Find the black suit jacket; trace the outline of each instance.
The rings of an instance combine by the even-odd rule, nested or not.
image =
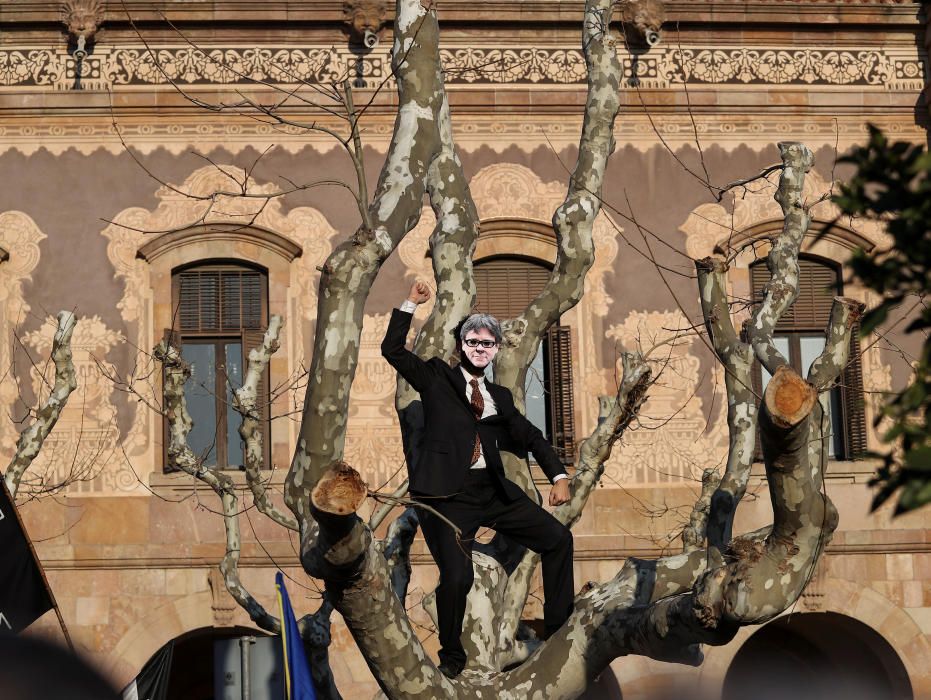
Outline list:
[[[523,493],[518,486],[506,478],[499,450],[505,450],[525,459],[530,451],[550,480],[565,471],[557,454],[539,430],[515,408],[511,392],[506,388],[486,380],[486,387],[495,402],[497,414],[478,421],[466,396],[466,380],[459,365],[452,367],[436,357],[425,361],[404,347],[413,314],[394,309],[381,349],[384,357],[420,395],[424,413],[424,431],[409,452],[410,489],[412,493],[433,496],[449,496],[459,491],[470,468],[476,430],[479,434],[487,467],[509,499],[519,498]]]

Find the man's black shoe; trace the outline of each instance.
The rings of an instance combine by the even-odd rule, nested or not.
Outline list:
[[[457,677],[462,672],[464,665],[449,660],[445,660],[439,664],[438,669],[446,676],[451,679]]]

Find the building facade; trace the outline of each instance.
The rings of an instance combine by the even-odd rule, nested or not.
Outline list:
[[[270,364],[267,441],[270,483],[282,484],[295,442],[316,317],[318,270],[331,250],[359,225],[356,203],[339,189],[308,186],[319,179],[353,181],[352,165],[329,135],[257,118],[243,109],[205,110],[199,103],[234,105],[244,97],[267,102],[302,84],[299,96],[349,77],[358,104],[371,101],[362,123],[369,180],[374,184],[392,132],[396,102],[389,64],[393,10],[376,1],[185,2],[67,3],[8,1],[0,7],[0,244],[7,256],[0,264],[0,408],[0,453],[11,455],[25,413],[45,392],[55,312],[68,307],[80,316],[73,343],[80,384],[34,467],[32,488],[57,491],[21,508],[75,642],[120,685],[129,682],[155,652],[171,640],[191,651],[176,673],[187,697],[213,697],[202,672],[211,639],[246,633],[253,625],[228,595],[216,570],[225,542],[212,493],[167,468],[152,347],[168,333],[178,333],[196,372],[189,399],[197,426],[190,440],[207,462],[236,470],[242,457],[227,394],[272,313],[286,317],[279,350]],[[723,465],[727,447],[722,371],[691,328],[701,320],[692,260],[722,248],[736,254],[728,282],[744,318],[764,280],[767,237],[782,226],[771,178],[747,185],[717,203],[713,187],[757,174],[778,160],[777,141],[802,140],[816,153],[805,196],[814,203],[849,172],[835,162],[876,124],[896,139],[927,144],[927,21],[920,3],[890,0],[666,2],[660,41],[648,47],[632,31],[618,48],[626,74],[601,214],[595,227],[596,258],[583,299],[548,337],[529,390],[528,410],[571,463],[574,448],[596,425],[599,395],[615,393],[621,348],[643,350],[665,368],[637,422],[612,453],[603,481],[575,529],[577,581],[604,580],[629,556],[650,557],[674,550],[705,467]],[[617,660],[590,697],[686,697],[684,688],[737,697],[748,679],[789,667],[896,698],[931,698],[931,514],[870,513],[869,479],[876,466],[864,453],[881,447],[873,421],[885,393],[905,384],[914,347],[898,326],[863,340],[831,403],[835,438],[825,487],[841,512],[840,527],[804,595],[790,613],[761,628],[746,628],[726,647],[707,649],[705,664],[695,670],[632,657]],[[475,256],[479,308],[511,316],[540,288],[557,251],[549,220],[562,199],[579,138],[586,71],[580,47],[582,1],[469,2],[447,0],[440,6],[441,50],[457,145],[483,225]],[[419,222],[384,266],[369,298],[347,432],[346,457],[374,488],[389,489],[404,478],[400,432],[393,406],[395,376],[378,352],[388,317],[414,279],[433,275],[426,251],[434,215],[426,206]],[[834,292],[875,304],[841,269],[854,248],[880,249],[889,242],[880,225],[842,220],[831,234],[803,245],[801,300],[777,330],[778,341],[801,370],[813,359]],[[315,610],[320,595],[300,570],[293,541],[259,513],[250,511],[243,524],[242,580],[261,602],[271,605],[278,566],[293,576],[298,613]],[[338,618],[330,657],[344,697],[369,697],[377,687]],[[754,528],[771,517],[761,467],[738,514],[739,529]],[[436,583],[433,563],[420,540],[414,546],[413,598]],[[339,127],[327,112],[294,98],[283,107],[290,120]],[[816,224],[835,219],[835,206],[825,199],[813,209]],[[286,197],[262,198],[284,187],[296,190]],[[54,634],[54,620],[44,619],[36,627]]]

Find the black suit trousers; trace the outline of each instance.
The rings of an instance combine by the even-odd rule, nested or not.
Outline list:
[[[460,639],[468,594],[473,582],[473,570],[471,555],[474,537],[480,527],[488,527],[541,555],[544,593],[544,622],[548,634],[561,627],[572,611],[574,594],[572,534],[569,529],[525,495],[513,501],[503,499],[501,488],[484,469],[470,470],[460,492],[451,497],[441,498],[413,495],[460,528],[461,535],[457,536],[450,526],[434,514],[424,509],[417,509],[426,543],[439,569],[440,580],[436,595],[441,660],[460,667],[465,663],[466,655]]]

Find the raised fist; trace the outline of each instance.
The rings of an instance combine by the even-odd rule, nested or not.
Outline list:
[[[419,305],[429,300],[431,296],[431,291],[429,286],[425,283],[418,280],[412,286],[407,300]]]

